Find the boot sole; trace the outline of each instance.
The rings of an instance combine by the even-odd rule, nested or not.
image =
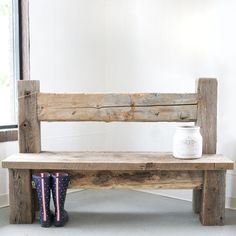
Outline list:
[[[68,222],[69,218],[68,215],[67,217],[63,223],[61,222],[58,223],[54,222],[54,226],[57,227],[62,227]]]

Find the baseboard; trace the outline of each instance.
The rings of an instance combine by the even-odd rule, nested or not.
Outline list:
[[[226,208],[233,209],[231,210],[236,210],[236,198],[226,198]]]
[[[68,189],[67,191],[67,195],[68,194],[79,192],[85,190],[83,189]]]
[[[191,202],[191,200],[186,198],[183,198],[179,197],[164,193],[159,193],[155,190],[142,190],[139,189],[135,191],[139,191],[152,194],[161,196],[174,199],[178,199],[179,200]],[[226,208],[229,209],[236,210],[236,198],[234,198],[226,197]]]
[[[0,208],[1,208],[9,206],[9,195],[7,194],[0,194]]]
[[[9,205],[9,195],[7,194],[0,194],[0,208],[8,207]],[[76,192],[83,191],[83,189],[69,189],[67,192],[67,194],[71,194]]]

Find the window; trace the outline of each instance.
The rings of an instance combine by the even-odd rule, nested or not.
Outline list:
[[[17,123],[16,118],[16,85],[16,81],[19,77],[19,63],[18,36],[18,30],[17,17],[18,1],[12,0],[0,0],[0,129],[15,128]]]

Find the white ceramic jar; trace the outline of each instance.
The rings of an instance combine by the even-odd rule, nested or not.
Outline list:
[[[200,133],[200,127],[196,126],[181,126],[176,128],[176,132],[174,136],[173,145],[173,156],[177,158],[186,159],[193,159],[200,158],[202,155],[202,137]]]

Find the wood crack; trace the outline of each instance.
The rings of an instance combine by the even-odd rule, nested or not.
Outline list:
[[[61,106],[61,105],[57,107],[56,106],[52,106],[44,105],[44,107],[42,106],[40,106],[37,108],[41,110],[49,108],[52,109],[99,109],[97,110],[101,109],[124,108],[130,108],[135,107],[140,108],[157,107],[170,107],[187,106],[191,106],[198,105],[194,103],[192,104],[166,104],[162,105],[158,104],[142,105],[137,105],[133,104],[127,105],[121,105],[113,106],[115,105],[109,106]]]

